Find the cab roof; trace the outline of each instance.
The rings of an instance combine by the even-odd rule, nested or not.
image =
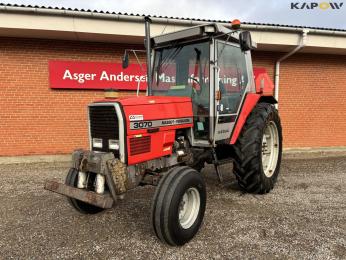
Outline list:
[[[239,41],[239,32],[232,30],[221,25],[216,23],[210,23],[208,24],[200,25],[192,27],[178,31],[160,35],[151,38],[152,42],[155,48],[156,47],[161,45],[165,45],[165,43],[182,41],[191,40],[196,40],[211,37],[226,35],[232,33],[231,38],[237,42]]]

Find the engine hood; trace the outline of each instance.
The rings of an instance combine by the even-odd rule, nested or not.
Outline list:
[[[112,106],[112,102],[117,109],[120,124],[120,133],[123,133],[125,148],[124,148],[128,155],[128,164],[130,165],[145,161],[149,159],[158,158],[172,154],[172,148],[175,138],[177,129],[188,129],[193,127],[193,114],[191,98],[185,97],[157,96],[142,96],[140,97],[128,97],[113,99],[107,99],[97,102],[98,105]],[[100,124],[105,124],[107,117],[103,116]]]
[[[137,96],[135,97],[124,97],[113,99],[105,99],[98,102],[96,103],[103,102],[101,103],[108,102],[118,102],[123,106],[133,106],[146,105],[159,104],[163,104],[182,103],[191,102],[191,98],[187,97],[182,97],[162,96]]]
[[[142,133],[147,133],[147,129],[153,126],[159,125],[160,131],[185,127],[191,127],[193,115],[191,98],[187,97],[159,96],[141,96],[137,97],[125,97],[110,99],[108,98],[95,103],[119,103],[122,108],[124,119],[126,126],[127,134],[130,135]],[[138,124],[133,122],[144,122]]]

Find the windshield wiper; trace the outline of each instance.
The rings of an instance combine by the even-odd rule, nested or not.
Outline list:
[[[159,57],[157,69],[156,78],[156,86],[158,86],[159,80],[159,76],[161,73],[161,69],[162,57],[163,53],[161,50]]]

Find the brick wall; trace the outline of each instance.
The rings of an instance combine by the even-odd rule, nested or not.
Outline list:
[[[282,62],[280,68],[279,109],[283,127],[284,139],[284,145],[286,148],[311,147],[327,147],[346,146],[346,57],[344,56],[321,54],[304,54],[300,53],[292,56]],[[273,78],[275,59],[283,54],[277,54],[263,52],[254,54],[254,66],[264,66],[268,68],[269,73]]]
[[[70,153],[73,149],[88,146],[86,111],[87,104],[95,100],[103,98],[103,91],[57,90],[50,90],[48,84],[48,61],[53,59],[87,61],[100,61],[119,62],[125,48],[143,48],[138,46],[98,43],[84,43],[64,41],[8,38],[0,38],[0,156],[38,154],[59,154]],[[284,130],[284,147],[346,146],[346,139],[343,135],[346,129],[345,110],[346,88],[346,59],[331,55],[322,55],[298,54],[283,63],[281,69],[280,109]],[[254,56],[254,65],[267,67],[271,76],[273,76],[275,59],[279,54],[256,52]],[[133,92],[121,92],[121,95],[133,94]]]
[[[48,61],[54,59],[88,61],[99,61],[120,62],[125,45],[97,43],[84,43],[64,41],[53,41],[29,39],[22,39],[0,38],[0,119],[0,155],[47,154],[60,154],[69,153],[75,148],[88,146],[86,106],[93,101],[104,98],[104,91],[56,90],[50,89],[48,83]],[[130,93],[121,92],[122,96]],[[126,48],[136,47],[126,45]]]

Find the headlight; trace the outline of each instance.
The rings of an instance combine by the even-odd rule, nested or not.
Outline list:
[[[119,150],[120,146],[119,145],[119,141],[117,140],[110,139],[109,142],[109,149],[114,150]]]
[[[102,139],[100,138],[93,138],[92,141],[92,146],[95,148],[102,148],[103,144],[102,146]]]

